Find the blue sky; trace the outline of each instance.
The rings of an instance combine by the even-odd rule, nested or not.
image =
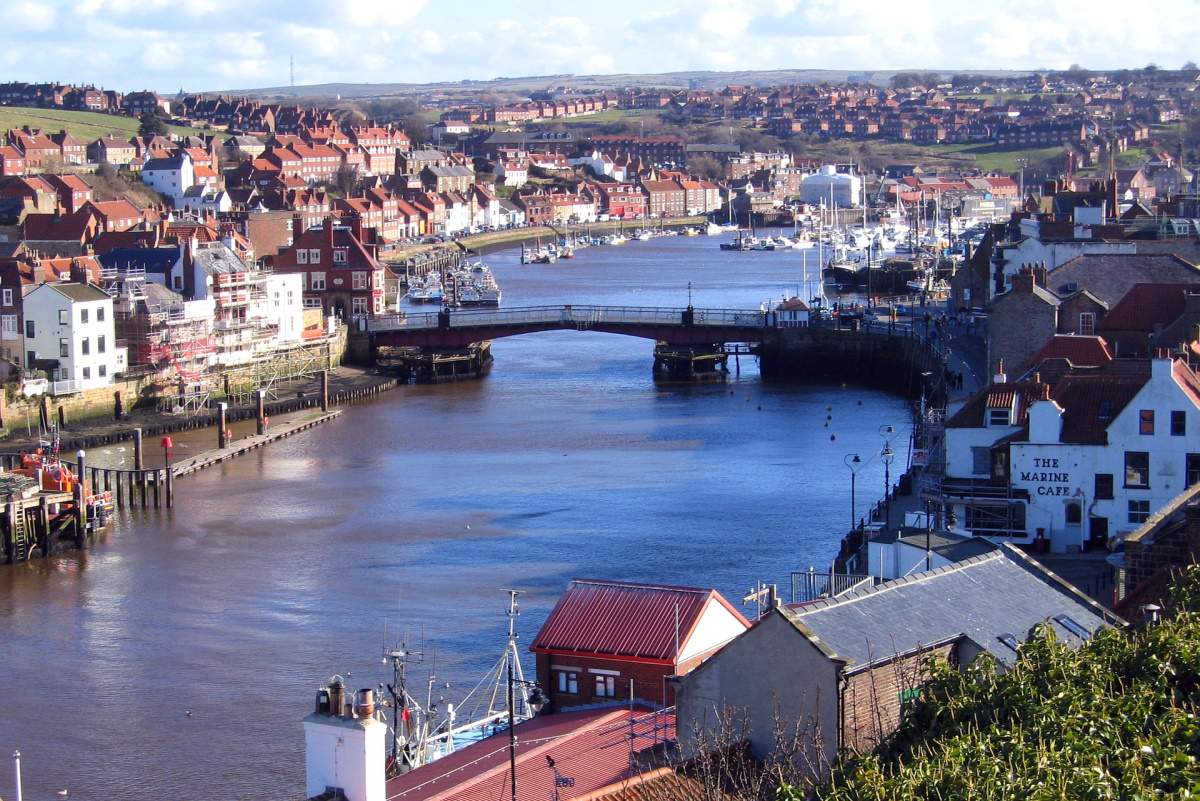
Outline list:
[[[598,3],[471,0],[297,0],[287,3],[264,0],[7,0],[0,16],[0,79],[90,81],[118,89],[201,90],[287,85],[289,56],[295,56],[296,83],[351,82],[420,82],[545,74],[789,68],[904,69],[1063,68],[1075,62],[1093,68],[1142,66],[1151,61],[1173,69],[1200,56],[1200,1],[1184,0],[956,0],[607,0]]]

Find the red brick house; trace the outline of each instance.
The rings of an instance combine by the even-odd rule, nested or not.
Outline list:
[[[21,176],[26,174],[26,163],[23,155],[17,148],[10,146],[0,146],[0,176]]]
[[[296,272],[304,274],[304,302],[306,307],[322,309],[325,315],[335,315],[344,320],[354,320],[383,312],[385,268],[352,228],[335,224],[332,218],[326,218],[320,227],[304,229],[298,217],[293,224],[297,232],[292,246],[279,251],[274,265],[276,272]]]
[[[59,132],[50,135],[50,139],[58,146],[63,163],[67,165],[80,166],[87,163],[87,146],[64,129]]]
[[[600,213],[607,215],[611,218],[624,219],[637,219],[647,216],[647,197],[638,186],[631,184],[602,184],[597,186],[600,202]]]
[[[647,198],[648,211],[651,216],[660,217],[683,216],[686,212],[686,189],[675,180],[643,180],[641,186]]]
[[[94,196],[92,188],[78,176],[73,174],[66,174],[60,175],[50,174],[44,176],[44,180],[52,186],[57,193],[60,205],[69,213],[75,212],[87,202],[93,200]]]
[[[749,622],[718,592],[708,589],[611,581],[575,580],[561,597],[529,648],[536,656],[538,682],[546,692],[553,710],[636,698],[654,705],[670,706],[674,701],[674,691],[667,677],[684,675],[751,626]]]
[[[32,129],[27,126],[21,129],[10,130],[7,135],[8,144],[18,149],[22,154],[25,160],[27,169],[42,169],[52,165],[62,158],[61,150],[58,145],[39,129]]]

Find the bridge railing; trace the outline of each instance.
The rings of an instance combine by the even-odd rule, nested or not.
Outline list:
[[[527,307],[499,310],[457,310],[449,312],[447,323],[451,329],[504,325],[562,324],[567,325],[624,324],[659,325],[681,325],[685,309],[664,307],[600,306],[592,305],[564,305]],[[766,325],[767,313],[755,310],[717,309],[693,309],[692,325],[746,328],[758,328]],[[374,316],[368,322],[369,331],[416,331],[440,328],[442,315],[436,311]]]

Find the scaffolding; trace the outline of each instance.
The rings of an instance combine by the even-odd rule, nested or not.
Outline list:
[[[187,306],[179,295],[163,286],[146,284],[144,268],[129,266],[121,268],[107,268],[101,271],[101,283],[114,300],[114,320],[118,344],[127,347],[129,365],[133,368],[143,367],[185,387],[189,385],[202,385],[208,380],[215,350],[215,341],[208,317],[188,314]]]

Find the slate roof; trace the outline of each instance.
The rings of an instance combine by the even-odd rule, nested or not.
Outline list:
[[[45,284],[75,302],[90,302],[108,299],[109,295],[98,287],[90,284],[74,283],[62,282],[64,283],[49,283]]]
[[[1047,286],[1055,292],[1062,292],[1066,285],[1075,284],[1088,290],[1111,307],[1118,303],[1135,285],[1143,283],[1167,284],[1172,283],[1200,284],[1200,268],[1172,254],[1085,254],[1073,258],[1048,274]]]
[[[681,650],[708,603],[715,599],[748,626],[748,622],[715,590],[665,585],[593,580],[575,580],[560,598],[529,647],[532,652],[567,652],[592,656],[607,656],[669,661],[675,659],[677,639]]]
[[[160,275],[166,275],[179,259],[180,253],[178,247],[139,248],[135,247],[117,247],[98,257],[101,263],[106,268],[142,267],[147,274]]]
[[[797,608],[785,608],[785,614],[804,634],[814,636],[838,656],[849,660],[853,669],[959,637],[969,638],[1005,665],[1013,662],[1017,654],[999,638],[1008,634],[1022,642],[1033,627],[1049,620],[1058,638],[1077,647],[1083,641],[1073,630],[1075,624],[1090,635],[1107,626],[1124,623],[1009,544],[1004,544],[996,551],[953,564]],[[1071,622],[1058,620],[1063,615]]]
[[[249,268],[235,253],[226,246],[222,244],[197,248],[193,258],[194,264],[204,270],[207,275],[246,272]]]

